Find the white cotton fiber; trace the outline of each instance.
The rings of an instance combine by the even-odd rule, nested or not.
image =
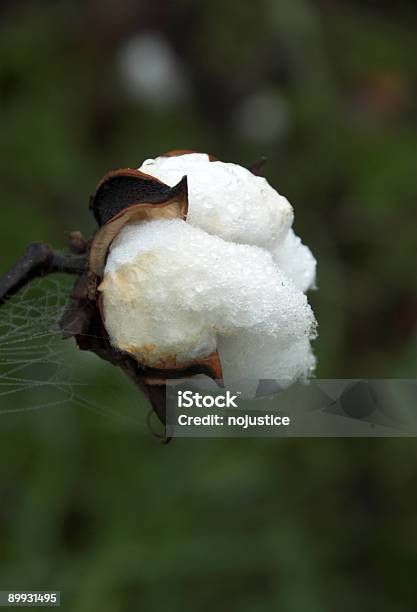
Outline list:
[[[242,330],[239,334],[218,337],[218,349],[224,377],[229,387],[239,385],[239,390],[249,383],[263,379],[273,379],[279,381],[281,387],[285,388],[296,380],[301,379],[305,380],[313,372],[315,365],[315,358],[310,345],[311,335],[301,333],[285,339],[280,335],[255,333],[251,330]]]
[[[293,210],[288,200],[271,187],[265,178],[256,176],[244,167],[231,163],[210,160],[206,154],[191,153],[183,155],[145,160],[139,169],[143,172],[152,175],[170,186],[174,186],[186,174],[188,182],[189,202],[188,223],[204,229],[208,233],[217,235],[229,241],[272,248],[274,244],[283,240],[293,222]]]
[[[102,293],[106,329],[114,346],[133,354],[142,363],[157,367],[186,364],[196,357],[205,357],[218,348],[226,382],[243,378],[280,378],[289,382],[308,375],[315,365],[309,342],[315,335],[315,318],[305,296],[278,267],[269,252],[258,247],[229,242],[180,220],[160,220],[132,224],[124,227],[113,241],[108,257],[103,281],[99,288]]]
[[[315,287],[316,269],[317,262],[310,250],[307,246],[302,243],[300,239],[291,228],[284,240],[276,245],[272,252],[275,261],[278,267],[290,278],[297,288],[304,292]]]

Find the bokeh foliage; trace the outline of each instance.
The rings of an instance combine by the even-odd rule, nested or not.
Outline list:
[[[64,247],[68,230],[80,229],[88,236],[95,228],[86,204],[99,178],[111,168],[138,166],[142,159],[170,149],[187,148],[211,152],[221,159],[246,164],[266,155],[265,177],[294,203],[297,230],[319,259],[318,291],[310,295],[321,327],[316,346],[319,378],[415,377],[415,113],[412,96],[416,52],[414,3],[284,0],[141,1],[3,0],[0,10],[1,163],[0,168],[2,224],[1,273],[12,263],[30,241],[43,240]],[[146,406],[116,371],[68,345],[65,355],[94,402],[135,419],[136,426],[105,419],[75,402],[26,414],[0,415],[0,588],[61,589],[64,609],[76,612],[151,610],[283,610],[287,611],[370,610],[408,612],[415,609],[417,558],[415,540],[417,461],[414,440],[180,440],[162,448],[145,428]],[[158,106],[132,95],[120,73],[121,54],[128,39],[143,32],[156,32],[168,42],[182,64],[189,92],[180,104]],[[248,137],[238,121],[244,104],[260,95],[276,101],[280,128],[262,138]],[[0,408],[20,408],[23,401],[18,393],[11,399],[0,398]],[[250,122],[265,132],[265,118],[253,111]]]

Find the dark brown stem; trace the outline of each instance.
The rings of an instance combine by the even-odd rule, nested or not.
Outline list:
[[[52,273],[63,273],[75,275],[81,274],[86,269],[86,258],[84,254],[75,254],[57,251],[53,250],[47,243],[33,243],[28,246],[24,254],[8,272],[0,278],[0,305],[5,302],[23,287],[34,279],[46,276]]]

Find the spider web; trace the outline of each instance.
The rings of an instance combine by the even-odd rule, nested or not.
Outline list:
[[[59,327],[59,321],[68,303],[68,297],[73,280],[59,277],[33,281],[0,307],[0,417],[9,414],[63,406],[80,406],[132,428],[144,429],[144,421],[114,409],[114,405],[134,408],[134,415],[140,415],[137,393],[135,399],[129,396],[129,380],[123,380],[123,393],[117,392],[117,400],[103,405],[94,399],[96,386],[89,379],[101,374],[100,369],[106,367],[96,356],[83,354],[75,348],[73,340],[62,340],[62,333]],[[111,395],[106,388],[106,395]]]

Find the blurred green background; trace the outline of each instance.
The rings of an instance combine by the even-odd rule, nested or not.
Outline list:
[[[101,175],[113,168],[139,166],[142,160],[169,149],[190,148],[245,165],[266,155],[265,177],[295,205],[295,228],[319,259],[318,291],[309,295],[321,327],[316,346],[319,378],[409,378],[415,376],[415,172],[416,168],[415,111],[416,4],[412,1],[268,0],[86,1],[2,0],[0,8],[1,274],[31,241],[43,240],[64,248],[69,230],[81,229],[87,237],[95,229],[87,201]],[[78,612],[182,611],[186,610],[318,612],[338,611],[412,612],[417,604],[417,451],[414,439],[176,440],[165,448],[151,435],[145,422],[147,406],[121,374],[94,356],[83,355],[54,332],[68,286],[65,279],[21,296],[0,311],[0,589],[61,589],[63,609]]]

